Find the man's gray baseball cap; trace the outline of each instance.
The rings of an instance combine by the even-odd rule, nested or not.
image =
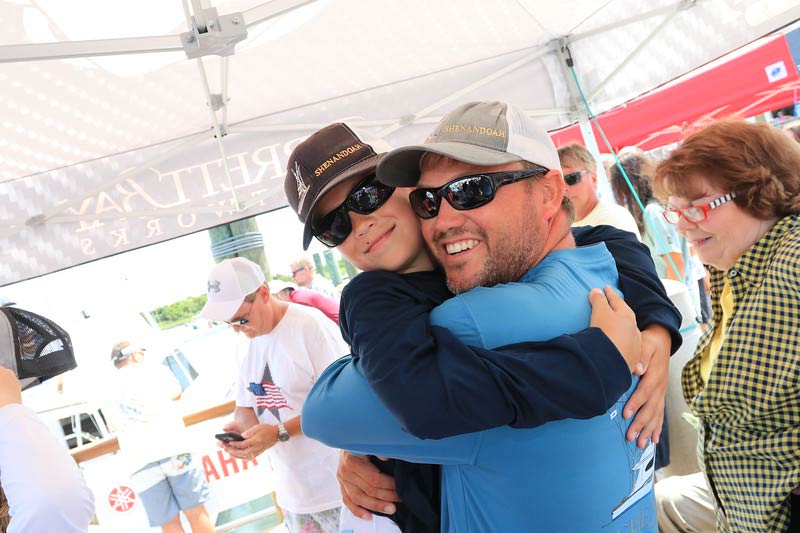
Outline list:
[[[472,102],[464,104],[447,114],[439,123],[423,144],[398,148],[388,153],[377,165],[377,180],[392,186],[415,186],[420,178],[420,162],[425,153],[436,153],[466,163],[483,166],[500,165],[524,160],[551,169],[561,170],[557,151],[549,135],[519,108],[506,103],[494,101],[490,102]]]

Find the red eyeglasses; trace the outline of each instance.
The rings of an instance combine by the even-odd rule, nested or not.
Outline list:
[[[708,212],[730,201],[736,197],[736,192],[731,192],[704,205],[692,206],[680,209],[670,208],[672,209],[666,209],[663,213],[664,218],[671,224],[676,225],[682,215],[687,221],[694,222],[699,222],[707,218]]]

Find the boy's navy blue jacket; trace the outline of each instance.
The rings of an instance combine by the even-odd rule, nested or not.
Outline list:
[[[353,356],[358,357],[368,382],[406,430],[420,438],[440,438],[504,426],[533,428],[550,421],[569,418],[586,419],[602,414],[630,387],[631,377],[626,363],[609,339],[597,327],[543,342],[518,343],[491,350],[467,346],[446,329],[428,324],[429,311],[453,295],[446,288],[443,272],[437,270],[402,275],[379,271],[361,273],[346,286],[341,299],[340,325],[345,341],[351,345]],[[617,263],[620,289],[636,315],[639,329],[659,323],[671,333],[673,354],[681,345],[679,312],[670,301],[656,273],[648,248],[629,233],[607,226],[573,228],[577,246],[604,242]],[[440,510],[439,466],[410,464],[400,461],[372,462],[395,477],[398,493],[403,500],[394,519],[404,532],[439,531]]]

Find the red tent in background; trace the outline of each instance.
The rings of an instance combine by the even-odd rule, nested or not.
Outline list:
[[[766,37],[675,80],[654,91],[630,101],[598,116],[598,120],[614,149],[618,150],[626,146],[636,146],[648,150],[679,141],[694,130],[710,122],[729,116],[748,117],[791,105],[800,95],[800,76],[798,72],[800,61],[800,28],[788,33]],[[560,146],[573,142],[583,143],[579,126],[576,124],[550,133],[556,145]],[[604,142],[592,123],[600,152],[609,152]]]

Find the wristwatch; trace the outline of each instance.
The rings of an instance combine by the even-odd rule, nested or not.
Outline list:
[[[290,435],[288,431],[286,429],[283,423],[279,423],[277,427],[278,427],[278,440],[281,442],[285,442],[289,440],[290,439]]]

